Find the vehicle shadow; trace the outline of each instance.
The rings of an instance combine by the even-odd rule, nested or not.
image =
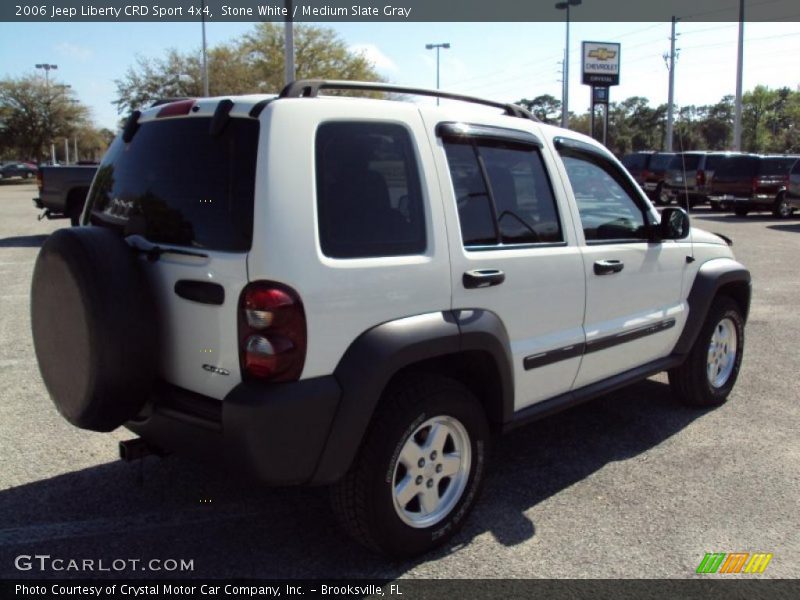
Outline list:
[[[135,464],[109,463],[0,491],[0,577],[19,578],[128,576],[132,577],[343,578],[395,579],[423,562],[447,556],[488,531],[503,545],[513,546],[536,536],[536,525],[525,515],[529,509],[614,462],[635,458],[677,433],[705,412],[680,407],[672,401],[667,384],[650,380],[520,429],[498,440],[482,498],[464,529],[448,546],[415,561],[389,561],[357,546],[335,527],[324,488],[262,488],[179,458],[160,459],[150,458]],[[117,572],[21,571],[13,567],[17,556],[39,554],[68,559],[103,559],[107,566],[115,559],[181,559],[194,561],[192,572],[143,572],[140,565]],[[68,449],[53,449],[68,455]]]
[[[800,223],[796,223],[794,224],[772,225],[767,226],[768,228],[773,230],[800,233]]]
[[[0,248],[30,248],[41,247],[48,236],[47,234],[36,234],[38,235],[20,236],[4,238],[0,238]]]

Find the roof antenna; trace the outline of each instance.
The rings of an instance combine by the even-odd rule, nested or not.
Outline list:
[[[680,147],[681,166],[682,166],[684,192],[685,206],[689,224],[690,256],[686,256],[686,262],[691,263],[695,261],[694,253],[693,232],[691,213],[691,204],[689,198],[684,148],[682,131],[680,126],[677,128]]]

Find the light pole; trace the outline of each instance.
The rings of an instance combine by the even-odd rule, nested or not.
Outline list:
[[[440,49],[450,49],[450,43],[431,43],[426,45],[426,49],[430,50],[432,49],[436,49],[436,88],[438,92],[440,85]],[[437,96],[437,105],[439,105],[439,99]]]
[[[581,4],[583,0],[566,0],[555,3],[555,8],[559,10],[566,10],[566,42],[564,56],[562,91],[562,113],[561,126],[564,128],[568,127],[568,98],[569,92],[568,88],[569,82],[569,57],[570,35],[570,6],[577,6]]]
[[[58,69],[58,65],[45,63],[35,64],[35,69],[43,69],[45,72],[46,88],[48,112],[47,117],[47,126],[49,131],[51,125],[50,104],[51,101],[49,95],[49,71],[53,69]],[[51,165],[56,163],[55,147],[51,141]]]

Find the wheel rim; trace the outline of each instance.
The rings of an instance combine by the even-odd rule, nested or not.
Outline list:
[[[405,441],[393,467],[392,490],[393,504],[398,517],[406,524],[415,528],[429,527],[443,520],[453,509],[463,494],[469,477],[471,461],[471,446],[468,433],[460,421],[450,416],[436,416],[422,423]]]
[[[785,217],[789,216],[791,213],[791,209],[786,198],[780,198],[778,206],[778,211],[780,216]]]
[[[719,322],[715,328],[709,345],[707,361],[707,374],[709,383],[716,388],[724,386],[728,381],[735,366],[737,349],[738,336],[736,327],[733,321],[726,317]]]

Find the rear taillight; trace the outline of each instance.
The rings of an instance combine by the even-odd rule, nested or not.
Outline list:
[[[651,177],[652,173],[651,172],[647,170],[643,170],[642,173],[641,177],[643,178],[641,179],[646,181],[646,180]]]
[[[242,293],[239,310],[240,364],[244,378],[267,380],[275,382],[297,380],[300,376],[305,362],[307,333],[303,305],[298,295],[290,287],[270,282],[257,282],[248,285]]]
[[[43,187],[43,174],[41,169],[39,169],[36,174],[37,186],[40,192],[42,191]]]
[[[752,192],[755,193],[758,189],[761,183],[761,181],[759,177],[753,177],[751,183]]]
[[[705,172],[702,170],[698,170],[696,173],[696,184],[699,186],[705,185],[706,181],[706,179]]]

